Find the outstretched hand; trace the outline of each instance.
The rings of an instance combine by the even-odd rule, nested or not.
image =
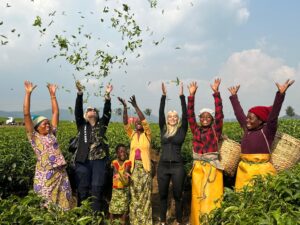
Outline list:
[[[52,84],[48,83],[47,86],[48,89],[51,96],[55,96],[56,91],[58,87],[56,84]]]
[[[131,103],[134,108],[138,107],[137,106],[137,104],[136,99],[134,94],[133,96],[131,96],[129,101],[127,102]]]
[[[108,85],[107,83],[106,89],[106,93],[109,93],[110,94],[113,89],[113,85],[109,83]]]
[[[277,85],[278,91],[282,94],[283,94],[287,91],[286,90],[296,81],[288,79],[284,84],[280,84],[276,82],[276,87]]]
[[[124,107],[125,108],[127,108],[127,105],[125,99],[123,99],[120,97],[118,97],[118,99]]]
[[[212,84],[210,85],[212,90],[214,91],[214,93],[220,92],[219,91],[219,86],[221,82],[221,80],[222,79],[218,78],[214,80],[214,84]]]
[[[79,80],[76,80],[75,84],[78,92],[82,92],[83,91],[85,87],[81,84]]]
[[[228,88],[228,89],[231,94],[232,95],[236,95],[240,87],[240,85],[236,85],[238,86],[233,86]]]
[[[164,83],[162,81],[162,94],[165,95],[167,94],[167,91]]]
[[[38,85],[33,85],[33,83],[27,80],[24,82],[24,84],[26,93],[31,93],[37,86]]]
[[[189,86],[188,84],[188,88],[191,96],[194,96],[196,92],[198,87],[197,82],[193,81],[195,82],[191,82]]]

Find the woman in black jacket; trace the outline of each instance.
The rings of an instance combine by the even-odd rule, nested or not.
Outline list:
[[[179,95],[181,103],[182,111],[182,118],[181,123],[178,114],[176,111],[169,111],[166,120],[164,112],[167,91],[163,82],[162,84],[162,95],[160,104],[159,115],[159,125],[161,133],[161,146],[162,150],[158,167],[157,175],[161,206],[161,215],[160,213],[161,224],[166,224],[166,216],[167,208],[169,183],[172,179],[173,191],[173,195],[175,200],[176,218],[178,224],[182,222],[182,196],[183,188],[185,177],[185,172],[183,163],[183,159],[181,155],[181,149],[183,142],[184,142],[188,127],[187,114],[187,108],[185,98],[183,94],[183,83],[180,84],[180,91]]]
[[[94,211],[99,211],[103,210],[103,196],[106,174],[106,165],[109,157],[108,146],[106,143],[105,133],[107,129],[111,116],[111,107],[110,94],[113,88],[109,83],[106,88],[104,109],[103,110],[103,116],[99,119],[99,111],[93,107],[88,107],[84,114],[83,109],[83,94],[81,85],[77,80],[76,85],[78,91],[76,100],[75,111],[75,116],[77,128],[79,132],[79,140],[77,152],[75,160],[75,171],[78,195],[78,206],[84,200],[90,196],[93,196],[92,203],[92,207]]]

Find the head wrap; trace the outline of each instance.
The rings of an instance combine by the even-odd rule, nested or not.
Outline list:
[[[249,109],[249,113],[250,112],[256,115],[258,118],[264,122],[266,122],[270,113],[272,109],[272,106],[266,107],[268,106],[256,106]]]
[[[37,128],[41,123],[42,122],[45,120],[47,120],[47,118],[43,116],[37,115],[33,116],[32,115],[32,120],[34,128]]]
[[[199,117],[202,113],[206,112],[209,113],[214,119],[215,114],[214,110],[208,108],[204,108],[200,110],[199,115]]]

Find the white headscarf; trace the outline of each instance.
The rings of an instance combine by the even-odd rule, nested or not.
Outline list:
[[[199,115],[199,117],[202,113],[206,112],[209,113],[214,119],[215,113],[215,111],[209,108],[204,108],[200,110]]]

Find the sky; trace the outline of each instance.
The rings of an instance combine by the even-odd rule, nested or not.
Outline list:
[[[197,80],[198,88],[195,99],[196,114],[201,108],[214,108],[211,85],[216,77],[221,78],[220,92],[223,100],[223,107],[225,118],[235,118],[229,99],[230,94],[227,88],[234,85],[241,85],[238,95],[245,112],[254,105],[272,105],[277,89],[275,82],[283,83],[289,78],[297,81],[288,89],[281,112],[284,116],[287,106],[292,106],[296,113],[300,114],[300,44],[300,32],[298,28],[300,1],[258,0],[157,0],[157,7],[151,8],[148,0],[110,1],[98,0],[83,1],[67,0],[63,1],[55,0],[0,0],[0,34],[7,37],[8,44],[0,46],[0,111],[21,111],[24,97],[24,80],[29,80],[38,85],[32,96],[32,111],[50,108],[50,98],[46,86],[47,82],[58,84],[57,98],[61,109],[74,108],[76,93],[73,75],[85,85],[89,93],[97,92],[97,85],[111,83],[115,86],[112,95],[112,108],[120,107],[117,96],[127,99],[134,94],[141,109],[150,108],[153,115],[158,115],[158,111],[161,94],[161,83],[166,82],[168,99],[165,111],[176,109],[181,115],[179,96],[179,88],[174,81],[177,77],[184,83],[184,95],[189,96],[187,84]],[[124,42],[119,32],[112,28],[108,19],[103,24],[98,21],[105,17],[102,12],[104,6],[119,9],[127,3],[142,31],[143,46],[132,53],[126,55],[128,64],[121,67],[115,66],[107,77],[99,79],[89,78],[88,81],[82,72],[78,72],[62,57],[47,62],[47,59],[58,52],[51,44],[53,37],[66,31],[66,35],[73,34],[79,25],[84,24],[84,32],[92,34],[93,38],[87,43],[90,51],[101,48],[119,55]],[[38,28],[32,26],[36,16],[40,16],[44,25],[53,19],[53,23],[42,36]],[[85,106],[92,105],[98,107],[103,107],[103,97],[90,96]],[[49,17],[49,13],[56,11],[55,17]],[[87,40],[81,39],[82,44]],[[156,46],[153,42],[159,42]],[[0,40],[5,40],[0,36]]]

